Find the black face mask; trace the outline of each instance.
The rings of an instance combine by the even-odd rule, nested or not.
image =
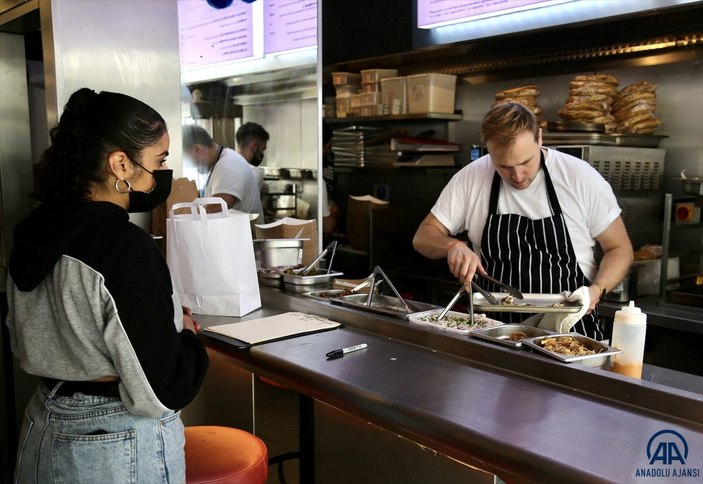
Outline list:
[[[150,171],[142,167],[154,177],[155,183],[154,187],[148,192],[132,191],[129,192],[129,207],[128,212],[132,213],[141,212],[148,212],[165,202],[170,194],[172,186],[173,170],[167,169]]]
[[[258,167],[262,162],[264,158],[264,154],[260,152],[257,151],[253,156],[250,162],[250,164],[256,167]]]

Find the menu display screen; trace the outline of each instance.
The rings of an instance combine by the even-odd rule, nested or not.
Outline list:
[[[254,55],[253,22],[252,5],[244,2],[235,2],[226,8],[218,9],[211,6],[205,0],[178,0],[178,6],[181,67],[185,69],[195,68],[220,63],[249,58]]]
[[[317,45],[317,0],[266,0],[264,4],[264,54],[270,54]]]
[[[569,0],[550,0],[418,0],[417,7],[417,22],[419,28],[428,28],[455,23],[504,14],[532,8],[540,7],[546,4],[562,3]]]

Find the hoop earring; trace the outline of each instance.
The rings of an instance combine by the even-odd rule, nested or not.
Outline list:
[[[131,184],[128,179],[120,180],[118,179],[115,183],[115,188],[118,193],[128,193],[132,191]],[[126,190],[124,191],[120,190],[120,182],[124,182],[126,186]]]

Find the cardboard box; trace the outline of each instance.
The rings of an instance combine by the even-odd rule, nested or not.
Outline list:
[[[407,112],[411,114],[418,113],[454,113],[454,109],[456,82],[456,76],[452,75],[435,73],[430,73],[407,76]]]
[[[347,236],[350,246],[354,249],[362,251],[368,251],[370,246],[370,237],[371,215],[371,210],[387,209],[389,205],[387,201],[384,201],[370,195],[364,195],[362,196],[349,196],[347,204]]]

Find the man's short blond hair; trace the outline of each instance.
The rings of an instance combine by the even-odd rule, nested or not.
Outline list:
[[[539,122],[535,116],[525,105],[515,102],[508,102],[493,106],[486,114],[483,119],[481,126],[481,139],[484,144],[490,142],[495,143],[501,146],[511,146],[517,136],[525,132],[531,132],[534,136],[536,143],[539,139]]]

